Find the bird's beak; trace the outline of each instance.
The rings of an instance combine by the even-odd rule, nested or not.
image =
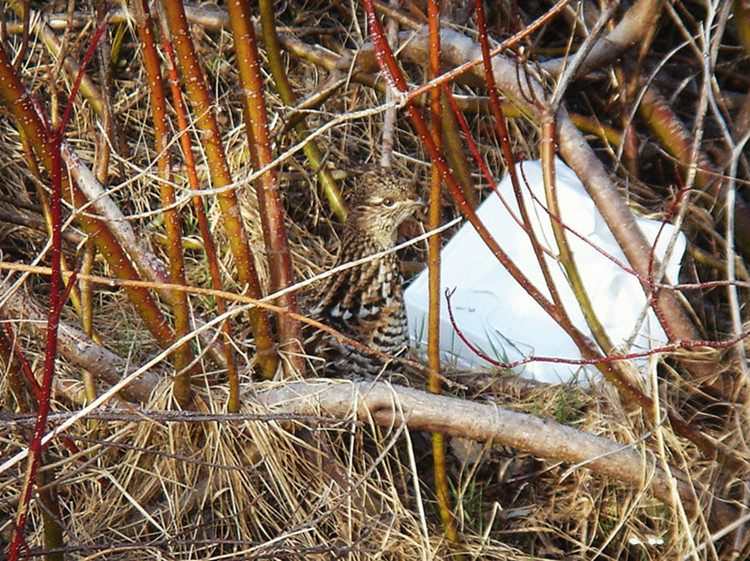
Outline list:
[[[419,219],[425,219],[425,211],[427,207],[427,202],[420,197],[413,201],[412,204],[413,211],[413,215]]]

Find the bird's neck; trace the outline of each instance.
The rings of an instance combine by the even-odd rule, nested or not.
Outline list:
[[[367,217],[358,216],[352,218],[347,222],[342,242],[344,251],[351,252],[359,252],[363,256],[388,250],[395,246],[397,237],[397,229],[376,224],[368,223]]]
[[[338,260],[339,264],[363,258],[392,248],[395,244],[396,238],[396,234],[379,230],[370,230],[366,231],[358,229],[353,231],[348,230],[342,238],[342,245]]]

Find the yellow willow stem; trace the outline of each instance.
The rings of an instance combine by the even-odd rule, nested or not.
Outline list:
[[[610,355],[614,348],[603,326],[597,317],[577,266],[566,236],[558,198],[555,171],[556,120],[553,114],[545,113],[542,118],[542,130],[541,157],[543,169],[543,175],[547,206],[550,213],[550,221],[558,249],[560,262],[565,270],[567,278],[593,337],[605,354]]]
[[[428,279],[429,295],[428,336],[429,392],[441,394],[440,361],[440,235],[434,234],[428,238],[428,263],[429,275]],[[438,508],[446,536],[451,543],[459,542],[455,521],[452,510],[446,463],[446,448],[444,434],[432,433],[432,440],[434,472]],[[440,74],[439,9],[437,0],[429,0],[427,6],[430,35],[430,60],[429,69],[431,80]],[[429,229],[434,230],[439,228],[441,220],[441,171],[433,163],[429,210]],[[437,150],[442,150],[442,88],[435,88],[430,93],[431,125],[431,134]]]
[[[177,125],[178,135],[184,159],[188,184],[191,190],[200,191],[200,185],[191,143],[192,138],[174,59],[174,54],[171,50],[168,43],[165,44],[167,67],[170,88],[177,118]],[[201,237],[206,260],[213,288],[218,291],[222,291],[222,280],[217,253],[202,196],[195,195],[192,199]],[[234,348],[230,321],[223,321],[222,325],[224,354],[227,359],[221,363],[226,365],[229,394],[227,402],[228,412],[238,412],[240,403],[239,390],[239,377],[234,359]],[[224,315],[227,311],[224,298],[217,294],[215,298],[216,308],[219,315]],[[143,11],[146,12],[146,0],[140,0],[144,2]],[[147,18],[142,24],[151,25]]]
[[[242,222],[240,210],[235,190],[228,187],[233,183],[219,131],[212,99],[207,88],[204,74],[193,44],[183,5],[181,0],[164,0],[166,20],[188,96],[193,107],[196,127],[200,132],[201,143],[205,154],[213,187],[218,189],[217,198],[240,282],[250,297],[260,298],[262,293],[245,229]],[[258,366],[262,376],[268,378],[274,377],[278,366],[278,357],[275,342],[267,315],[263,310],[251,308],[248,314],[255,338]]]
[[[270,69],[276,88],[283,103],[289,107],[293,107],[296,102],[294,93],[283,66],[278,36],[276,30],[272,0],[259,0],[263,40],[267,55]],[[303,150],[314,171],[316,171],[324,194],[328,200],[333,211],[341,221],[345,221],[347,213],[346,205],[338,187],[329,170],[322,166],[323,156],[317,143],[313,140],[307,143]],[[308,132],[303,115],[294,125],[295,132],[301,142],[308,136]]]
[[[441,98],[442,108],[441,113],[443,133],[442,140],[445,145],[444,151],[452,169],[467,199],[475,208],[478,203],[469,165],[470,160],[465,153],[461,131],[457,118],[453,111],[447,95],[443,89],[439,88],[441,92]]]

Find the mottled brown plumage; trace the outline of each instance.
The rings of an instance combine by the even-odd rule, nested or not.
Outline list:
[[[390,355],[403,354],[408,344],[408,331],[399,261],[393,252],[336,273],[322,281],[305,299],[305,310],[308,315],[371,349]],[[336,266],[353,262],[392,248],[396,242],[398,226],[423,205],[413,188],[390,173],[380,170],[363,173],[351,198],[349,215],[346,222]],[[311,354],[326,359],[321,372],[327,375],[377,375],[386,370],[391,373],[399,370],[396,363],[342,343],[330,335],[318,335],[308,347]]]

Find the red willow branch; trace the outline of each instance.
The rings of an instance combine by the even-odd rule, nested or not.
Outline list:
[[[60,317],[67,293],[63,286],[61,272],[62,219],[61,214],[62,190],[60,149],[61,135],[68,118],[64,118],[61,123],[61,128],[52,132],[51,147],[51,183],[52,187],[51,202],[52,231],[51,250],[51,265],[52,273],[50,278],[49,315],[47,319],[45,357],[40,395],[35,426],[29,447],[29,459],[22,493],[17,512],[13,537],[9,553],[9,561],[17,561],[22,544],[25,544],[24,534],[34,483],[42,454],[41,440],[44,435],[50,406],[53,379],[57,354],[57,336]],[[72,287],[74,283],[72,278],[68,286]]]
[[[51,408],[52,386],[57,356],[58,329],[63,306],[75,282],[75,272],[65,289],[62,278],[62,235],[63,165],[61,155],[61,145],[65,129],[71,115],[73,103],[85,69],[106,26],[106,21],[102,21],[85,57],[78,77],[73,87],[63,116],[56,129],[46,128],[49,135],[49,168],[51,184],[51,266],[49,308],[49,315],[47,319],[45,359],[36,420],[29,448],[29,460],[15,522],[14,533],[9,552],[9,560],[17,561],[22,545],[25,545],[24,534],[33,489],[41,459],[42,449],[41,442],[46,430],[47,418]],[[53,521],[46,519],[46,523],[56,526]],[[51,530],[48,526],[45,535],[50,535]],[[61,542],[61,537],[57,536],[54,541]]]
[[[23,326],[35,329],[42,338],[46,333],[49,316],[46,310],[36,304],[36,308],[39,313],[34,317],[27,313],[27,306],[22,305],[20,309],[13,310],[13,302],[18,300],[27,301],[17,289],[13,294],[3,294],[3,310],[4,314],[0,314],[0,360],[7,372],[9,389],[16,401],[18,410],[23,412],[30,413],[38,409],[38,405],[43,396],[42,388],[34,375],[32,368],[19,345],[14,332],[10,325],[9,319],[18,319],[23,320]],[[72,440],[66,435],[61,435],[60,440],[71,454],[81,454],[80,450]],[[58,320],[58,336],[57,353],[61,354],[62,340],[66,338],[64,321]],[[0,280],[0,293],[4,292],[4,283]],[[48,422],[52,413],[51,411],[47,416]],[[72,274],[66,280],[70,281]],[[20,322],[13,322],[18,326]]]

